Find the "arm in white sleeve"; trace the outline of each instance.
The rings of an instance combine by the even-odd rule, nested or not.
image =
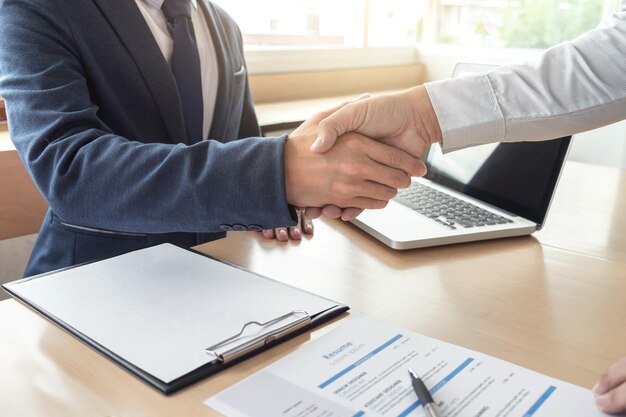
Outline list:
[[[584,34],[572,41],[560,44],[545,51],[536,62],[523,65],[501,67],[485,74],[434,82],[425,85],[437,116],[443,135],[443,151],[451,151],[485,143],[552,139],[588,130],[626,119],[626,0],[622,0],[618,11],[597,28]]]

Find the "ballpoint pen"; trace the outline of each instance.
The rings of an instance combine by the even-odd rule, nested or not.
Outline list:
[[[413,389],[417,395],[420,402],[426,412],[428,417],[440,417],[436,404],[433,399],[430,393],[418,375],[409,367],[408,371],[411,377]]]

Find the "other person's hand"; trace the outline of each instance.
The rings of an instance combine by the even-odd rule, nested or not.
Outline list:
[[[441,140],[441,132],[437,118],[425,88],[420,86],[395,95],[386,95],[375,97],[363,96],[358,100],[344,105],[321,121],[318,128],[318,136],[311,149],[316,152],[323,153],[332,148],[340,136],[346,132],[355,131],[405,151],[416,157],[420,157],[429,145]],[[334,218],[340,217],[345,221],[356,218],[363,210],[358,208],[348,208],[342,209],[336,206],[326,206],[322,208],[308,208],[307,213],[312,219],[323,215]],[[425,168],[421,175],[425,175]]]
[[[626,358],[623,358],[614,364],[601,376],[599,381],[593,389],[593,392],[596,397],[596,404],[601,411],[612,414],[622,413],[626,412]]]
[[[310,148],[318,133],[318,122],[337,109],[327,112],[319,113],[304,123],[291,134],[285,145],[285,174],[287,197],[288,203],[303,207],[323,207],[329,205],[340,207],[354,207],[358,209],[372,209],[385,207],[389,200],[395,196],[398,188],[404,188],[411,184],[410,176],[421,176],[425,171],[425,166],[421,161],[404,151],[354,133],[347,134],[330,150],[323,155],[312,152]]]
[[[420,157],[428,145],[441,140],[442,134],[435,112],[425,87],[418,86],[397,94],[385,95],[366,98],[347,104],[320,121],[318,131],[318,136],[312,148],[315,152],[324,153],[334,146],[338,138],[347,132],[353,131],[406,151],[415,157]]]
[[[345,221],[348,221],[353,219],[363,212],[363,210],[358,208],[348,207],[350,208],[341,208],[334,205],[327,205],[323,207],[312,207],[306,208],[305,212],[307,216],[311,219],[315,219],[323,215],[324,217],[333,218],[340,218]]]
[[[296,212],[299,220],[295,226],[263,230],[262,232],[264,237],[268,239],[277,239],[278,241],[301,240],[303,234],[313,235],[314,229],[312,218],[307,215],[304,209],[300,208],[296,208]]]

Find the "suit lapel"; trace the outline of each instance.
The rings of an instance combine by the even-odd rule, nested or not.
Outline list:
[[[206,20],[210,30],[212,42],[214,46],[217,58],[218,72],[218,89],[216,99],[216,104],[209,134],[209,138],[224,141],[229,140],[226,137],[231,104],[232,76],[234,69],[232,49],[228,43],[228,38],[226,31],[218,13],[210,1],[207,0],[197,1],[205,14]]]
[[[116,32],[135,62],[142,74],[154,100],[161,113],[169,134],[173,142],[179,142],[187,139],[182,112],[182,108],[175,81],[169,68],[152,34],[134,0],[117,1],[103,0],[93,0],[96,5]]]

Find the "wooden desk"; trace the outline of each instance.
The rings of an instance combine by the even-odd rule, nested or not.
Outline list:
[[[316,236],[297,244],[282,244],[265,240],[257,233],[232,234],[228,239],[199,246],[200,250],[274,278],[349,304],[353,309],[424,334],[481,351],[579,385],[591,387],[600,373],[613,361],[626,354],[626,264],[626,244],[619,234],[623,234],[626,214],[622,209],[626,201],[626,172],[568,162],[547,228],[535,236],[402,252],[392,251],[350,225],[335,221],[316,221]],[[204,399],[249,375],[341,323],[341,319],[277,347],[167,398],[13,300],[0,302],[0,411],[1,415],[56,416],[212,416],[216,414],[201,403]],[[595,186],[599,183],[618,185],[613,188]]]
[[[561,181],[558,186],[556,195],[551,208],[545,228],[534,235],[542,244],[600,258],[626,263],[626,172],[619,169],[594,165],[594,166],[568,161],[565,166]]]

